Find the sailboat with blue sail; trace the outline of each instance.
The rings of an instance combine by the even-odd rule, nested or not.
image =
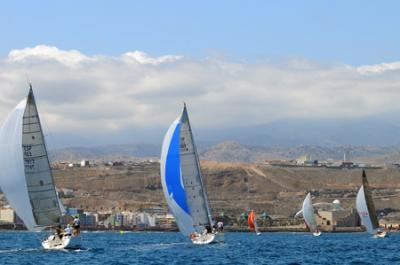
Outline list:
[[[218,232],[213,229],[213,223],[207,195],[200,167],[199,159],[190,124],[187,109],[185,104],[181,115],[172,123],[167,132],[164,139],[162,148],[160,168],[161,174],[161,181],[165,198],[171,211],[175,217],[178,226],[182,234],[189,237],[194,244],[208,244],[214,241]]]

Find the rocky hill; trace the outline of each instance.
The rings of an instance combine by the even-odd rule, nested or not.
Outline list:
[[[236,215],[249,207],[274,215],[291,216],[300,208],[306,192],[311,191],[315,198],[315,202],[322,201],[330,202],[338,198],[346,208],[353,207],[356,193],[360,185],[361,179],[361,171],[323,168],[291,168],[273,167],[260,163],[224,163],[212,161],[202,161],[202,168],[213,213],[223,212],[229,214]],[[55,170],[55,180],[58,187],[74,189],[74,197],[63,199],[68,206],[80,207],[89,210],[103,210],[107,209],[122,210],[133,210],[151,206],[159,206],[166,207],[161,188],[158,163],[142,163],[130,166],[82,168]],[[374,190],[373,194],[378,209],[391,208],[396,210],[400,208],[400,171],[396,168],[386,168],[367,171],[370,183]]]

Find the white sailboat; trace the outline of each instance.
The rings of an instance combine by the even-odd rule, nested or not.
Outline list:
[[[359,190],[357,194],[356,201],[356,205],[357,211],[360,217],[362,224],[366,229],[368,233],[374,236],[375,238],[380,237],[386,237],[387,233],[379,227],[379,224],[371,194],[368,182],[365,171],[363,169],[362,178],[362,182],[363,184]]]
[[[175,217],[178,226],[182,234],[189,237],[194,244],[208,244],[214,241],[217,233],[213,228],[213,224],[211,214],[200,168],[198,155],[194,141],[187,111],[185,104],[183,112],[172,124],[169,128],[166,134],[163,142],[160,167],[163,192],[170,209]]]
[[[32,88],[30,84],[30,89],[27,98],[21,101],[8,116],[0,129],[0,186],[7,199],[7,201],[24,223],[28,230],[33,231],[41,231],[59,225],[63,207],[58,197],[55,187],[44,138]],[[52,235],[42,242],[42,246],[47,249],[59,249],[67,247],[71,242],[71,236],[56,237]]]
[[[321,232],[318,228],[315,218],[314,211],[315,213],[314,208],[312,202],[311,195],[309,192],[303,202],[302,209],[302,210],[297,213],[296,217],[302,214],[305,222],[307,226],[310,231],[315,236],[320,236]]]

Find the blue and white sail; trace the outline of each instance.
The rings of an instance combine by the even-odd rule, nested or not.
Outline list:
[[[19,103],[12,112],[8,116],[0,129],[0,186],[8,202],[22,220],[27,228],[32,231],[41,230],[46,227],[58,224],[61,216],[61,212],[59,200],[56,191],[50,166],[41,125],[32,89],[31,87],[28,97]]]
[[[172,123],[167,132],[164,139],[162,148],[160,169],[161,171],[161,181],[165,198],[175,218],[181,233],[187,236],[194,232],[203,232],[206,227],[211,227],[212,221],[206,192],[203,183],[198,156],[191,129],[186,107],[185,104],[182,114]]]

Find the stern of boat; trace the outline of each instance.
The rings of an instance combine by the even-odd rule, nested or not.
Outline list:
[[[51,235],[46,239],[42,242],[42,244],[43,248],[48,250],[69,249],[75,249],[80,248],[81,244],[81,239],[78,235],[78,237],[72,236],[68,236],[64,235],[61,239],[57,236],[55,235]]]

